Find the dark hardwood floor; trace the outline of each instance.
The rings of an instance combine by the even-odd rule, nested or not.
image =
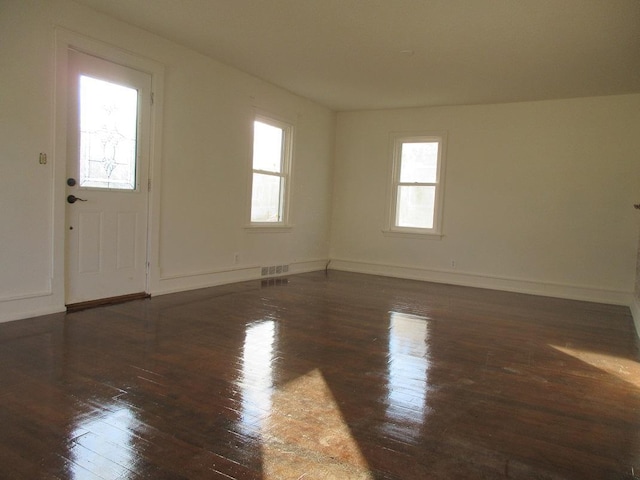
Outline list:
[[[256,281],[152,298],[76,312],[0,324],[0,478],[5,479],[513,479],[634,479],[640,470],[640,356],[629,310],[621,307],[330,271],[292,276],[286,280]]]

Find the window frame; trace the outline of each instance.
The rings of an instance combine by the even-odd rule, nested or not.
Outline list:
[[[391,167],[387,206],[387,221],[383,233],[389,236],[395,236],[421,238],[442,238],[443,234],[442,226],[443,214],[447,135],[446,132],[406,132],[404,133],[392,133],[390,137],[390,147]],[[413,186],[435,186],[435,192],[433,215],[433,228],[407,227],[397,225],[399,187],[404,185]],[[400,182],[402,145],[406,143],[427,143],[438,143],[438,155],[435,182]]]
[[[294,126],[293,124],[268,114],[260,113],[255,113],[252,119],[251,126],[252,137],[251,144],[250,169],[248,199],[248,222],[247,227],[252,230],[256,231],[267,232],[271,231],[276,232],[291,230],[290,220],[290,197],[292,172]],[[266,221],[252,221],[252,206],[254,175],[257,174],[267,175],[281,178],[280,196],[281,208],[280,220],[272,222]],[[282,141],[281,160],[281,168],[280,172],[267,171],[254,168],[254,154],[255,122],[259,122],[282,130],[283,137]]]

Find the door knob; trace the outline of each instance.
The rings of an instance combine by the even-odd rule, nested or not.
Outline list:
[[[67,202],[71,204],[76,203],[74,202],[79,201],[86,202],[87,200],[79,198],[73,195],[69,195],[67,198]]]
[[[67,185],[71,187],[75,186],[77,182],[76,181],[75,179],[70,177],[70,178],[67,179]]]

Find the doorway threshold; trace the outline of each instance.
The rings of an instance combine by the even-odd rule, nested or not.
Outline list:
[[[143,292],[136,293],[112,297],[81,302],[65,305],[68,313],[102,306],[111,305],[152,297],[149,293]]]

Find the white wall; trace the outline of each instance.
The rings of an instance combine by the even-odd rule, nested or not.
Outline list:
[[[27,13],[19,2],[4,0],[0,3],[0,296],[1,317],[20,314],[24,311],[45,312],[56,303],[52,284],[53,268],[52,252],[53,246],[52,157],[46,166],[38,165],[39,152],[52,152],[53,132],[52,128],[53,108],[52,84],[53,70],[51,32],[47,35],[38,32],[38,27],[46,24],[51,8],[46,4]]]
[[[175,44],[65,0],[0,0],[0,321],[64,310],[64,158],[55,158],[56,145],[55,28],[69,30],[162,64],[165,71],[162,104],[163,120],[159,153],[151,170],[155,183],[153,192],[150,290],[154,294],[258,277],[259,266],[291,262],[293,272],[323,267],[328,257],[335,113],[325,108]],[[293,122],[296,126],[291,217],[294,228],[288,233],[248,233],[246,229],[247,187],[251,149],[251,122],[255,108]],[[48,165],[38,164],[39,152],[48,153]],[[240,263],[234,264],[234,253],[240,253]]]
[[[634,320],[636,332],[640,337],[640,236],[639,234],[638,245],[637,257],[636,264],[636,273],[635,288],[634,297],[630,305],[630,307]],[[640,226],[640,221],[637,221],[638,225]],[[636,215],[640,218],[639,214]]]
[[[637,255],[636,268],[636,272],[635,293],[635,297],[636,301],[640,301],[640,238],[639,236],[638,247]]]
[[[640,95],[483,106],[450,107],[338,113],[331,254],[333,268],[385,274],[630,305],[636,269],[637,229],[633,204],[640,189]],[[386,237],[382,234],[389,174],[389,133],[396,131],[422,131],[448,131],[446,185],[444,205],[444,236],[441,240]]]
[[[175,44],[65,0],[0,0],[0,321],[64,310],[64,158],[56,158],[55,26],[70,30],[165,65],[159,154],[153,168],[150,292],[161,293],[257,277],[258,266],[291,262],[293,272],[319,268],[331,255],[332,267],[618,303],[632,304],[637,248],[637,225],[632,206],[640,189],[640,95],[517,104],[341,113],[337,116],[329,110]],[[441,130],[448,131],[448,156],[443,239],[424,241],[383,236],[390,131]],[[291,218],[295,228],[289,233],[261,234],[246,232],[245,225],[252,114],[256,108],[294,122],[296,129]],[[47,166],[37,163],[40,151],[50,155]],[[234,253],[240,253],[240,264],[233,264]]]

